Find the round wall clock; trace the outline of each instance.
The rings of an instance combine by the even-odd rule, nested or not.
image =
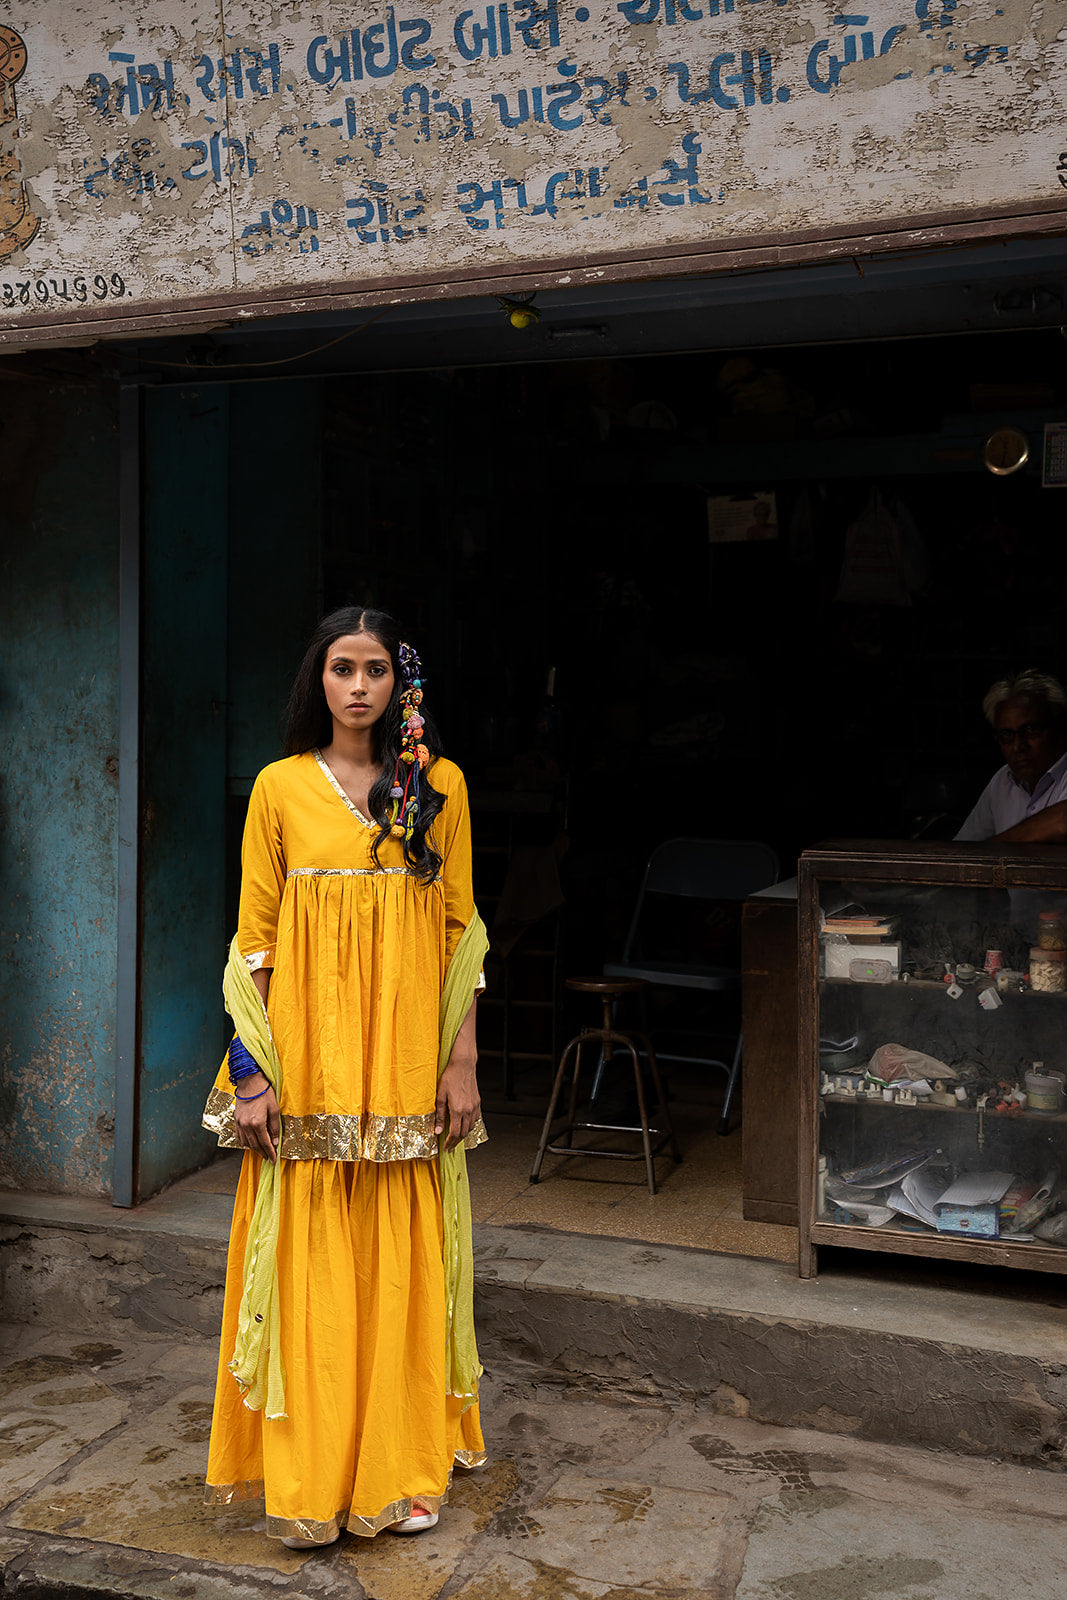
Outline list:
[[[1029,446],[1027,438],[1019,429],[1012,427],[1002,427],[991,432],[984,442],[982,453],[984,464],[991,473],[998,476],[1011,475],[1023,467],[1029,459]]]

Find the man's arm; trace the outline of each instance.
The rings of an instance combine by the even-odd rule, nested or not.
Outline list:
[[[987,842],[1024,843],[1047,843],[1062,844],[1067,843],[1067,801],[1059,801],[990,838]]]

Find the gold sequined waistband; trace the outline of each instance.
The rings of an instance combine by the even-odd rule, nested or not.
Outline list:
[[[283,1115],[279,1153],[283,1159],[349,1161],[366,1160],[377,1163],[414,1159],[434,1159],[438,1153],[438,1139],[434,1132],[435,1112],[416,1116],[388,1117],[370,1113],[354,1114],[316,1114],[305,1116]],[[235,1134],[233,1093],[214,1087],[210,1093],[202,1120],[203,1127],[216,1134],[220,1147],[238,1148]],[[474,1149],[488,1139],[484,1125],[480,1120],[465,1140],[466,1149]]]

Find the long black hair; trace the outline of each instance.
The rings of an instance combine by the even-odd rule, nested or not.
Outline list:
[[[372,849],[377,862],[382,842],[390,836],[389,800],[401,744],[402,718],[400,700],[406,686],[399,658],[401,636],[398,623],[388,613],[357,607],[344,607],[323,618],[311,638],[293,684],[288,701],[285,753],[288,757],[330,745],[334,730],[322,683],[327,650],[341,637],[363,634],[371,636],[388,652],[395,679],[388,706],[372,728],[374,757],[383,770],[369,792],[368,806],[379,831]],[[440,870],[441,856],[429,843],[429,831],[444,803],[444,796],[428,781],[435,759],[442,753],[436,727],[421,707],[425,727],[420,740],[429,750],[431,761],[420,775],[420,801],[418,817],[410,840],[404,840],[404,859],[419,878],[430,882]]]

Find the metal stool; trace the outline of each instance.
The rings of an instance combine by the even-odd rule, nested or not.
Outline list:
[[[669,1142],[674,1162],[681,1160],[653,1049],[644,1034],[636,1032],[621,1033],[613,1025],[613,1007],[622,994],[639,992],[648,986],[642,979],[598,978],[566,979],[566,988],[599,995],[603,1006],[603,1022],[600,1028],[587,1027],[569,1041],[562,1053],[539,1145],[531,1173],[530,1183],[537,1183],[545,1152],[566,1156],[602,1156],[616,1159],[645,1161],[650,1194],[656,1194],[654,1156]],[[629,1052],[632,1059],[640,1125],[575,1120],[583,1045],[598,1045],[598,1060],[610,1061],[615,1045]],[[618,1151],[574,1146],[573,1139],[576,1130],[641,1133],[642,1151]],[[657,1112],[666,1124],[665,1131],[649,1125],[636,1040],[647,1057],[659,1102]],[[557,1137],[567,1143],[549,1143],[550,1131],[571,1054],[574,1058],[567,1124]],[[658,1141],[653,1147],[651,1140],[654,1135]]]

